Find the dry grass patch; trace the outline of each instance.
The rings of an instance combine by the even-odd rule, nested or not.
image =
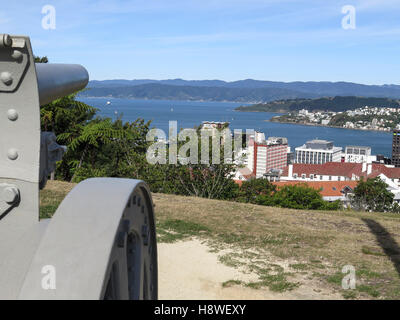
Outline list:
[[[172,219],[187,221],[201,225],[209,229],[207,236],[212,238],[222,251],[228,248],[236,248],[234,253],[224,253],[221,261],[229,265],[254,271],[260,276],[260,282],[249,285],[255,287],[271,284],[278,280],[277,290],[292,289],[294,283],[299,285],[313,279],[322,279],[321,286],[328,285],[334,291],[341,292],[345,298],[400,298],[400,280],[396,265],[396,255],[400,255],[393,243],[400,243],[400,215],[381,213],[363,213],[347,211],[339,212],[327,212],[295,210],[221,201],[161,194],[153,195],[156,206],[157,220],[160,222]],[[344,276],[341,272],[344,265],[353,265],[357,272],[357,289],[352,292],[341,290],[341,283]],[[392,240],[382,237],[382,230],[374,231],[366,221],[371,219],[389,233]],[[283,265],[283,270],[277,273],[271,270],[271,263]],[[246,257],[246,252],[255,248],[258,252],[255,257]]]
[[[40,191],[40,218],[43,219],[50,218],[54,213],[57,209],[59,205],[66,195],[71,191],[75,184],[65,182],[57,181],[48,181],[45,189]]]
[[[242,284],[256,288],[265,286],[277,291],[292,290],[300,286],[312,283],[316,291],[328,288],[333,292],[341,292],[344,297],[350,299],[363,298],[380,299],[385,298],[400,299],[400,215],[381,213],[363,213],[347,211],[339,212],[328,212],[295,210],[197,198],[160,194],[153,194],[158,228],[159,241],[170,242],[192,237],[199,237],[208,241],[214,251],[220,252],[220,261],[249,272],[254,272],[260,277],[258,282]],[[51,216],[51,211],[71,188],[71,184],[51,182],[41,194],[42,215]],[[341,290],[341,283],[344,276],[341,272],[344,265],[352,265],[356,268],[357,290]]]

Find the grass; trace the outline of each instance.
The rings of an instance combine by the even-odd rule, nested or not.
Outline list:
[[[200,236],[209,233],[210,229],[205,226],[196,223],[175,219],[167,219],[169,220],[162,221],[157,223],[158,239],[159,242],[171,243],[176,241],[195,236]]]
[[[222,282],[222,287],[224,288],[231,287],[235,285],[241,285],[242,283],[242,281],[236,280],[231,280],[227,281],[223,283]]]
[[[373,287],[374,286],[366,285],[361,285],[356,287],[359,292],[364,292],[373,297],[376,298],[380,296],[380,292]]]
[[[68,192],[72,190],[75,185],[70,183],[57,181],[49,181],[45,189],[40,191],[40,219],[46,219],[51,217],[57,209],[62,200],[63,200]]]
[[[369,255],[381,256],[385,256],[385,252],[384,254],[379,248],[367,246],[363,246],[362,249],[362,253]]]
[[[194,237],[198,237],[208,240],[216,252],[226,250],[220,256],[220,260],[226,264],[254,272],[260,277],[257,281],[241,284],[253,288],[268,287],[272,290],[278,291],[293,290],[314,280],[333,292],[340,292],[345,299],[400,299],[400,278],[394,265],[396,259],[388,256],[388,250],[381,247],[391,247],[391,243],[384,244],[386,238],[377,239],[378,235],[374,234],[363,219],[370,219],[382,226],[391,236],[394,241],[400,244],[400,215],[388,213],[369,213],[346,211],[309,211],[260,206],[248,204],[162,194],[153,194],[153,199],[156,205],[156,214],[159,242],[172,242]],[[71,184],[50,181],[45,190],[41,191],[41,218],[50,217],[66,193],[72,188]],[[341,272],[344,265],[352,265],[356,268],[357,286],[356,290],[342,290],[341,283],[344,276]]]
[[[288,281],[288,276],[290,275],[283,272],[280,272],[276,274],[271,274],[267,273],[260,276],[260,281],[252,282],[245,284],[248,287],[255,289],[259,289],[263,287],[268,287],[271,291],[276,292],[281,292],[290,291],[298,287],[299,283],[292,282]]]
[[[307,264],[303,263],[297,263],[295,264],[288,265],[293,269],[298,270],[306,270],[310,268],[311,267]]]

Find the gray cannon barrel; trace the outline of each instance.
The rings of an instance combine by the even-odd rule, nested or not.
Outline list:
[[[70,94],[85,88],[89,80],[89,76],[87,71],[83,66],[74,64],[52,64],[38,63],[36,65],[36,69],[38,84],[40,105],[44,105],[54,100]]]

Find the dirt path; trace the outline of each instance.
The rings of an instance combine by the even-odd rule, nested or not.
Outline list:
[[[192,240],[170,244],[161,243],[158,247],[159,257],[159,298],[175,300],[192,299],[204,300],[208,299],[212,300],[216,299],[225,300],[242,300],[251,299],[255,300],[266,299],[341,299],[341,295],[335,293],[331,293],[323,289],[319,289],[317,284],[302,285],[298,288],[290,292],[280,293],[272,292],[267,289],[257,290],[240,286],[236,286],[224,288],[221,286],[225,282],[231,280],[249,281],[258,279],[255,275],[248,274],[244,274],[234,268],[226,266],[218,261],[218,254],[210,252],[208,246],[197,240]]]

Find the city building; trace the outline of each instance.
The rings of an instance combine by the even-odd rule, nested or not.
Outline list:
[[[248,167],[238,168],[234,175],[233,179],[237,184],[241,185],[243,181],[246,181],[252,178],[255,178],[255,175],[247,168]]]
[[[397,188],[400,187],[400,168],[396,168],[388,165],[374,163],[370,164],[366,163],[340,163],[331,162],[323,164],[293,164],[284,169],[280,178],[281,181],[302,181],[306,182],[313,181],[357,181],[363,178],[372,178],[379,177],[389,185]]]
[[[288,143],[287,138],[275,137],[271,137],[266,140],[262,141],[255,141],[254,136],[249,138],[249,146],[247,150],[247,156],[246,165],[255,175],[258,178],[262,177],[272,169],[283,170],[287,166],[288,152]]]
[[[360,146],[346,146],[344,156],[344,162],[353,163],[364,163],[362,162],[371,163],[377,161],[377,157],[371,155],[371,149],[370,147]]]
[[[278,189],[288,185],[305,185],[316,190],[318,190],[325,201],[332,202],[339,200],[347,207],[351,206],[350,205],[350,197],[353,193],[354,189],[357,185],[358,181],[311,181],[307,182],[289,181],[281,181],[277,182],[272,183],[277,186]]]
[[[312,164],[322,164],[328,162],[341,162],[342,147],[335,147],[331,141],[321,140],[316,140],[307,141],[306,144],[295,149],[295,163]]]
[[[229,122],[223,122],[207,121],[203,121],[201,127],[201,129],[221,129],[229,127]]]
[[[392,152],[392,159],[391,164],[397,167],[400,167],[400,129],[395,129],[394,131],[393,129],[393,133]]]
[[[287,155],[287,164],[290,165],[288,164],[293,164],[294,162],[294,151],[293,153],[290,146],[288,146]]]
[[[219,141],[221,145],[225,143],[225,141],[226,135],[225,137],[226,132],[224,132],[224,129],[228,129],[230,124],[229,122],[223,122],[207,121],[203,121],[200,127],[200,129],[209,134],[209,136],[214,138],[218,136],[220,141]]]
[[[388,165],[391,165],[392,161],[391,157],[386,157],[383,155],[378,154],[377,156],[376,154],[376,161],[374,162]]]
[[[271,182],[278,182],[280,181],[280,177],[282,173],[283,170],[279,169],[271,169],[266,173],[264,174],[264,178]]]

